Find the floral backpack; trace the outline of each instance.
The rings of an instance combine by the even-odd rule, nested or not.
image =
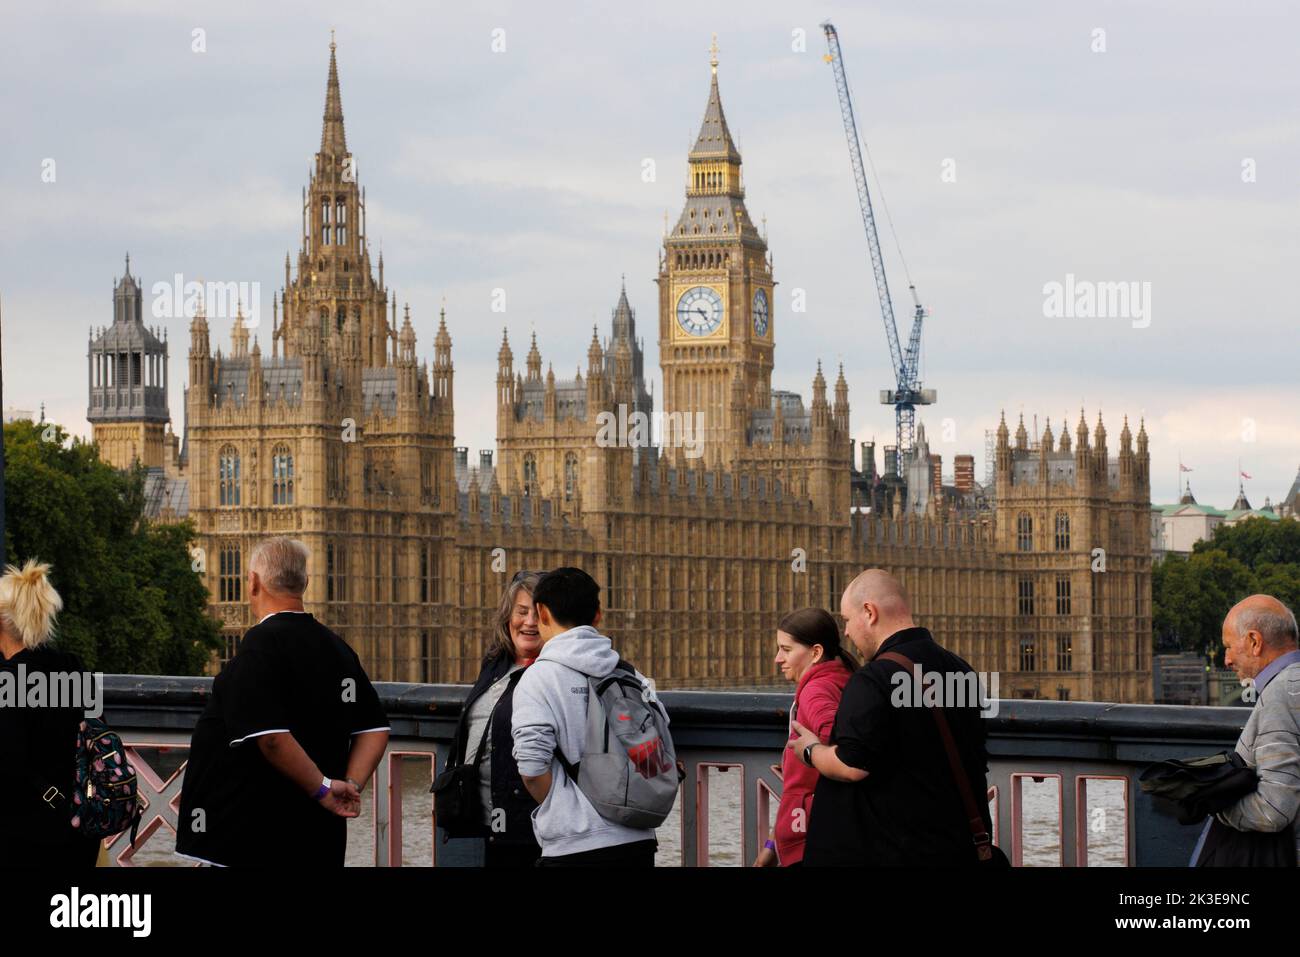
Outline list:
[[[77,736],[75,785],[70,805],[71,825],[89,837],[102,839],[114,836],[130,827],[131,845],[135,843],[142,812],[139,801],[136,771],[127,759],[125,746],[119,735],[98,718],[86,718],[80,724]]]

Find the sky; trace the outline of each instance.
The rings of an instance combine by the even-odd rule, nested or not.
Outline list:
[[[910,316],[909,275],[927,309],[921,376],[939,400],[919,415],[948,473],[954,455],[971,451],[983,476],[985,431],[1023,414],[1030,430],[1104,417],[1114,455],[1124,415],[1150,433],[1153,501],[1175,501],[1181,460],[1198,501],[1227,508],[1237,494],[1239,471],[1252,505],[1284,495],[1300,467],[1296,262],[1300,251],[1300,80],[1293,49],[1300,13],[1284,4],[961,2],[550,4],[152,2],[4,4],[0,12],[0,302],[4,315],[4,406],[37,411],[87,436],[86,342],[90,327],[110,324],[112,286],[127,253],[146,287],[174,276],[261,284],[263,349],[286,251],[297,257],[301,194],[320,135],[331,27],[335,33],[347,137],[366,196],[372,258],[382,242],[386,282],[410,311],[426,361],[444,297],[455,365],[456,444],[494,447],[496,354],[506,327],[520,368],[531,332],[561,379],[585,363],[593,322],[606,334],[623,275],[659,394],[656,271],[666,213],[674,222],[684,202],[686,158],[707,104],[711,34],[717,33],[723,109],[744,159],[746,202],[756,223],[765,216],[776,278],[774,387],[809,394],[817,362],[846,371],[854,438],[892,442],[894,414],[875,397],[894,382],[821,22],[829,18],[838,29],[860,131],[874,161],[873,200],[886,200],[898,241],[880,215],[886,267],[900,324]],[[169,333],[172,423],[182,424],[188,321],[150,318]],[[1131,301],[1090,310],[1083,296],[1123,283]],[[229,350],[229,323],[214,322],[213,341]]]

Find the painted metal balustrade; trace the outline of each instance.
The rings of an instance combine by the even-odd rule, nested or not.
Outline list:
[[[1231,749],[1247,716],[1247,709],[1017,700],[1002,700],[997,714],[986,719],[990,757],[989,794],[997,841],[1016,864],[1086,866],[1099,822],[1113,845],[1106,863],[1148,866],[1185,866],[1198,832],[1158,812],[1137,785],[1137,776],[1150,762]],[[687,768],[680,805],[681,864],[707,866],[711,845],[729,844],[746,864],[757,856],[780,797],[780,754],[787,736],[789,694],[669,690],[660,695],[669,712],[678,756]],[[190,734],[211,690],[211,679],[116,675],[105,678],[105,718],[126,741],[148,803],[136,849],[158,840],[170,849],[178,823],[179,798]],[[402,865],[404,829],[435,827],[427,814],[403,814],[403,775],[431,775],[433,756],[442,765],[467,686],[377,683],[392,726],[389,748],[366,795],[374,824],[374,863],[379,866]],[[710,834],[710,785],[724,775],[739,777],[739,822],[725,834]],[[1033,848],[1027,834],[1026,794],[1037,787],[1039,808],[1046,793],[1055,813],[1034,824],[1048,851]],[[409,864],[452,864],[464,859],[462,842],[434,840],[431,861],[405,861]],[[134,853],[121,835],[108,847],[112,864],[131,866]],[[1104,813],[1090,797],[1102,785],[1109,788],[1111,806]],[[728,777],[733,801],[736,778]]]

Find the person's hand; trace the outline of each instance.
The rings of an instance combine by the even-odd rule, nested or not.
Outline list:
[[[360,793],[354,784],[345,780],[332,780],[330,792],[320,802],[321,806],[332,813],[345,818],[354,818],[360,815]]]
[[[813,732],[805,728],[796,721],[792,720],[790,724],[798,737],[788,740],[787,748],[793,749],[802,762],[804,749],[809,745],[821,743],[819,737]]]
[[[777,866],[778,862],[778,857],[775,850],[765,847],[760,850],[752,866],[757,867],[768,867]]]

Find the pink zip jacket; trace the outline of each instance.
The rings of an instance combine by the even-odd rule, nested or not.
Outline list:
[[[820,775],[816,770],[805,765],[801,756],[787,747],[782,754],[783,791],[774,827],[778,858],[782,867],[802,861],[809,816],[811,812],[814,790]],[[814,732],[823,743],[828,743],[843,690],[851,676],[851,672],[839,658],[812,665],[801,678],[796,689],[792,717],[805,727]],[[790,740],[797,736],[791,727]]]

